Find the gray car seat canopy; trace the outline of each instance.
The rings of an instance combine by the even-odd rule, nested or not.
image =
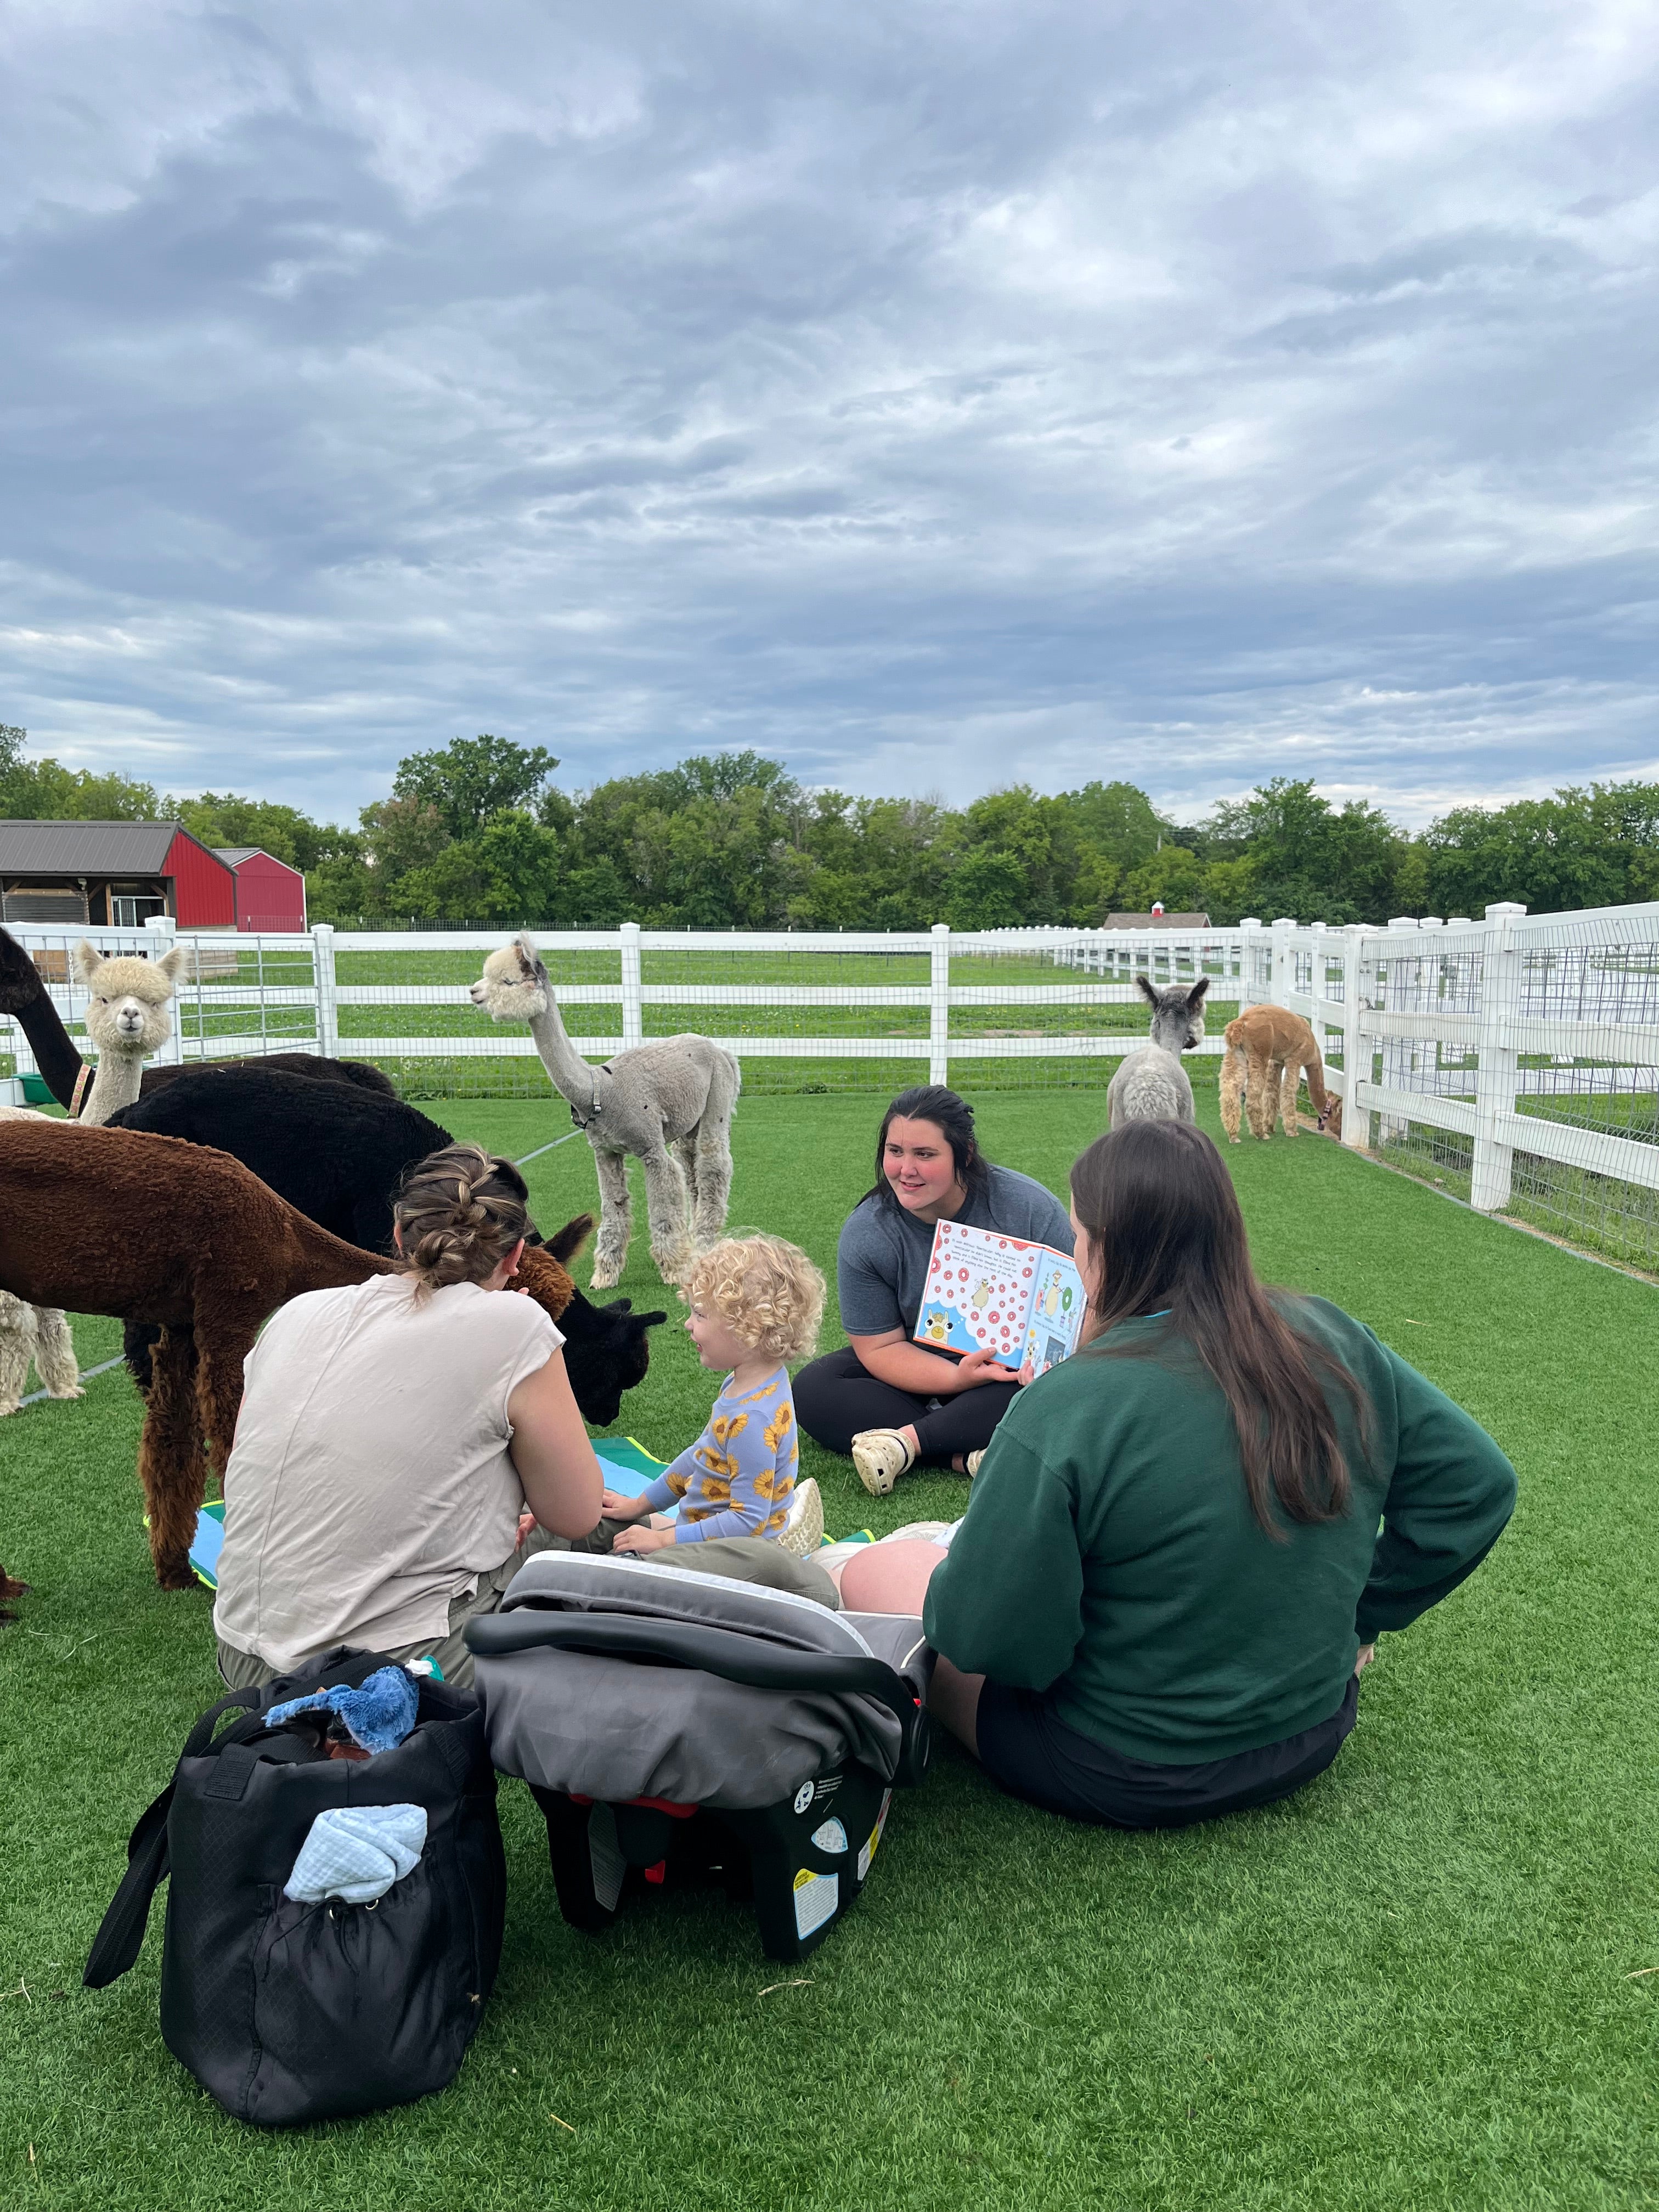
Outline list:
[[[643,1797],[737,1811],[770,1807],[817,1775],[852,1758],[890,1781],[900,1765],[902,1729],[891,1708],[872,1695],[757,1687],[693,1668],[545,1647],[496,1655],[476,1648],[474,1665],[495,1765],[536,1787],[614,1803]],[[840,1659],[881,1660],[902,1676],[917,1700],[925,1695],[930,1658],[915,1618],[836,1613],[799,1595],[653,1565],[649,1559],[543,1552],[521,1568],[504,1596],[500,1620],[526,1607],[719,1631],[748,1638],[755,1648]]]

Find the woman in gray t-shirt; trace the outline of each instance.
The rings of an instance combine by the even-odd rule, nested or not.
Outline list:
[[[841,1315],[850,1344],[799,1370],[793,1385],[797,1418],[805,1431],[830,1450],[851,1454],[866,1491],[884,1497],[900,1475],[919,1462],[943,1463],[969,1473],[1019,1386],[988,1351],[960,1357],[925,1348],[913,1340],[937,1222],[942,1218],[1073,1251],[1073,1233],[1067,1211],[1047,1188],[1029,1176],[990,1164],[978,1149],[971,1107],[945,1086],[927,1085],[902,1092],[885,1112],[876,1149],[877,1182],[842,1225],[836,1261]]]

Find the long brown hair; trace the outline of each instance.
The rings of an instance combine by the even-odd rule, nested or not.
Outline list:
[[[414,1163],[406,1172],[394,1203],[394,1218],[403,1242],[400,1272],[415,1277],[416,1302],[451,1283],[485,1281],[528,1231],[527,1186],[514,1164],[471,1145],[454,1144]]]
[[[1370,1408],[1354,1378],[1321,1346],[1297,1331],[1255,1277],[1242,1215],[1231,1177],[1213,1142],[1194,1125],[1170,1121],[1132,1121],[1095,1141],[1070,1171],[1073,1210],[1091,1240],[1090,1349],[1114,1354],[1109,1333],[1124,1320],[1167,1312],[1170,1335],[1186,1340],[1221,1388],[1234,1419],[1251,1508],[1263,1530],[1283,1541],[1273,1505],[1292,1522],[1314,1524],[1342,1518],[1351,1508],[1352,1480],[1325,1385],[1346,1391],[1364,1440]]]
[[[975,1136],[974,1108],[956,1092],[943,1085],[927,1085],[907,1089],[892,1100],[880,1123],[875,1151],[875,1183],[860,1202],[874,1197],[896,1211],[902,1210],[884,1168],[885,1147],[891,1123],[899,1117],[927,1122],[938,1127],[952,1156],[955,1179],[970,1199],[985,1195],[990,1187],[991,1163],[985,1158]]]

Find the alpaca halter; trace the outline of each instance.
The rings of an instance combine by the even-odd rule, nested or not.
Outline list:
[[[571,1119],[578,1130],[586,1131],[592,1122],[599,1118],[601,1111],[599,1095],[598,1074],[601,1072],[609,1073],[608,1063],[604,1068],[596,1070],[588,1063],[587,1071],[589,1078],[590,1097],[586,1118],[574,1100],[570,1103]]]

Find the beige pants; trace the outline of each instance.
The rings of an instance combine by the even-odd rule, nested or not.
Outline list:
[[[837,1610],[840,1599],[831,1578],[813,1565],[784,1551],[775,1540],[756,1538],[715,1539],[693,1546],[665,1547],[652,1554],[653,1562],[792,1591]],[[473,1680],[473,1658],[463,1638],[469,1620],[497,1609],[508,1583],[530,1556],[545,1549],[572,1549],[566,1540],[550,1537],[538,1528],[498,1569],[481,1576],[475,1593],[452,1600],[445,1637],[390,1649],[385,1656],[399,1664],[426,1656],[435,1660],[447,1683],[465,1686]],[[260,1686],[283,1671],[253,1655],[241,1652],[220,1639],[217,1647],[218,1670],[228,1689]]]

